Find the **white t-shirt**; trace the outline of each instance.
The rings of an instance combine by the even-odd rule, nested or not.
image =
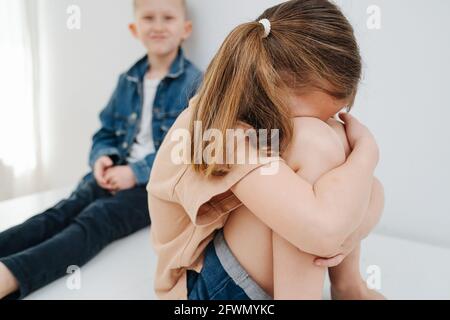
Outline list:
[[[144,78],[144,100],[142,108],[142,113],[141,120],[139,126],[139,130],[134,142],[131,148],[129,157],[127,159],[128,163],[133,163],[144,159],[148,155],[156,152],[153,138],[152,123],[153,106],[156,94],[157,89],[161,79],[150,79]]]

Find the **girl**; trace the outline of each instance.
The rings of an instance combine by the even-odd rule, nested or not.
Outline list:
[[[352,107],[361,73],[361,58],[351,25],[335,5],[326,0],[292,0],[268,9],[254,22],[242,24],[231,32],[210,65],[199,93],[176,121],[159,150],[147,188],[152,222],[152,241],[159,258],[155,283],[156,294],[163,299],[320,299],[325,273],[329,266],[333,299],[383,298],[378,293],[368,290],[359,273],[359,243],[377,223],[383,208],[383,192],[381,184],[372,176],[379,158],[377,144],[368,129],[348,114],[340,114],[347,128],[333,118],[343,107]],[[228,135],[230,129],[277,129],[281,156],[277,155],[277,140],[264,147],[249,142],[248,136]],[[246,149],[253,151],[269,150],[271,156],[263,161],[250,161]],[[224,164],[222,154],[229,155],[233,152],[245,162]],[[235,139],[246,148],[228,147]],[[215,129],[214,139],[208,136]]]

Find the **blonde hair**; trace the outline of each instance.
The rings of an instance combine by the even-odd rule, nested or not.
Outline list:
[[[292,124],[289,107],[285,98],[288,89],[306,89],[313,86],[339,99],[348,99],[352,106],[361,76],[361,59],[353,28],[337,6],[327,0],[291,0],[268,9],[253,22],[241,24],[230,33],[213,59],[208,68],[194,105],[190,131],[194,137],[194,121],[201,121],[203,132],[209,129],[219,129],[226,138],[226,129],[233,129],[239,121],[245,122],[255,129],[279,130],[280,148],[281,152],[286,148],[292,138]],[[193,162],[194,169],[207,175],[225,175],[230,167],[212,163],[197,163]],[[265,31],[264,26],[258,22],[262,19],[269,19],[271,26],[270,34],[264,39]],[[204,149],[211,143],[219,146],[225,146],[224,141],[202,141]],[[191,156],[195,160],[195,149],[192,141]]]
[[[186,19],[188,16],[188,12],[187,1],[185,0],[180,0],[182,4],[184,11]],[[133,12],[137,12],[136,11],[138,7],[138,4],[139,0],[133,0]]]

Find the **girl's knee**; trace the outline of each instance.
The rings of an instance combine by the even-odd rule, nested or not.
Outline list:
[[[346,159],[345,149],[336,131],[328,124],[316,118],[303,117],[301,118],[294,118],[294,129],[292,141],[285,153],[285,159],[289,165],[293,163],[299,166],[303,163],[307,163],[319,159],[330,167],[336,167],[344,163]]]

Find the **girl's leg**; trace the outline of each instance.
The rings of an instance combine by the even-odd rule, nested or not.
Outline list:
[[[275,296],[279,299],[321,299],[324,276],[324,268],[316,267],[313,263],[316,257],[300,251],[275,233],[273,237],[274,269],[274,288]],[[330,159],[340,159],[332,154],[314,159],[316,147],[311,145],[311,140],[307,139],[308,135],[314,132],[318,134],[318,125],[313,119],[296,119],[295,136],[293,147],[288,149],[284,159],[293,167],[300,167],[298,174],[313,184],[320,176],[340,164]],[[368,288],[360,273],[360,247],[357,247],[340,265],[329,269],[329,273],[331,284],[331,295],[333,299],[385,299],[381,294]],[[334,123],[332,127],[340,138],[345,139],[345,131]],[[322,138],[327,136],[326,130],[322,130],[321,134]],[[339,155],[338,150],[333,153]],[[334,140],[328,138],[329,142]],[[341,142],[345,145],[345,141]]]
[[[231,250],[244,268],[258,284],[276,299],[321,299],[325,272],[324,268],[317,267],[313,262],[315,257],[301,251],[274,233],[254,215],[244,207],[241,207],[229,217],[224,229],[225,238]],[[328,125],[318,119],[296,119],[294,130],[294,139],[289,148],[283,156],[289,166],[295,170],[300,167],[298,174],[312,183],[324,173],[342,164],[345,160],[345,153],[338,137]]]
[[[360,273],[360,246],[358,246],[351,254],[347,256],[341,264],[328,270],[331,284],[331,298],[334,300],[381,300],[386,298],[376,291],[368,288]]]
[[[329,269],[329,274],[331,285],[331,295],[333,300],[342,298],[342,293],[350,291],[353,289],[358,289],[364,286],[364,282],[360,275],[360,263],[360,245],[351,254],[347,256],[341,264],[335,267]]]
[[[279,300],[321,300],[326,268],[315,266],[313,262],[316,257],[299,250],[277,234],[273,232],[273,258],[274,280],[274,299]]]
[[[329,274],[331,282],[331,295],[333,299],[348,299],[355,300],[368,299],[372,300],[385,299],[384,296],[377,292],[368,288],[360,273],[360,242],[357,247],[346,257],[342,263],[335,267],[329,269]],[[368,236],[379,221],[384,207],[384,202],[383,189],[379,182],[374,181],[371,198],[364,221],[359,227],[349,238],[350,242],[356,242]]]
[[[291,148],[287,150],[286,157],[287,161],[300,169],[298,173],[301,177],[313,183],[322,175],[340,164],[338,158],[333,158],[333,154],[338,155],[338,150],[325,156],[317,157],[316,146],[311,145],[312,139],[307,139],[308,135],[314,132],[319,126],[324,124],[318,124],[315,120],[300,118],[295,121],[296,136],[294,140],[297,151]],[[329,273],[331,285],[331,295],[333,299],[381,299],[385,297],[375,291],[368,289],[360,274],[360,248],[358,247],[338,266],[329,269]],[[345,156],[349,152],[349,148],[344,128],[336,122],[330,120],[327,124],[333,133],[327,141],[337,146],[341,142]],[[324,127],[320,136],[324,137],[328,135]],[[307,255],[305,259],[311,260],[315,258]],[[332,149],[332,144],[324,145]],[[297,150],[303,150],[303,155]],[[319,144],[324,146],[323,141]],[[333,134],[337,140],[332,138]],[[333,159],[338,161],[329,161]]]
[[[319,120],[307,118],[297,118],[294,123],[294,137],[293,142],[283,156],[287,163],[293,168],[300,168],[296,173],[308,182],[313,183],[323,174],[338,166],[345,160],[344,153],[337,136],[329,126]],[[322,294],[326,268],[317,266],[313,263],[316,256],[303,252],[273,232],[274,295],[276,299],[322,299]]]

